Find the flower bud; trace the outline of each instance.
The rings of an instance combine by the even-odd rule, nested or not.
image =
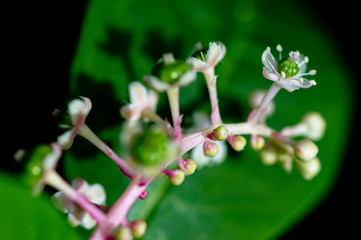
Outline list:
[[[319,159],[317,157],[307,162],[305,162],[297,161],[297,167],[299,171],[303,178],[307,179],[305,180],[310,180],[312,179],[320,172],[321,168],[321,163]]]
[[[307,137],[311,139],[316,141],[322,138],[324,134],[326,126],[326,122],[322,115],[317,112],[311,112],[309,113],[308,113],[303,117],[302,122],[303,123],[307,126]]]
[[[263,137],[257,136],[252,136],[251,139],[251,147],[255,150],[260,150],[264,147],[265,143],[265,139]]]
[[[222,141],[226,139],[227,139],[228,135],[228,129],[223,125],[218,126],[216,129],[215,128],[211,135],[211,139],[214,140]]]
[[[147,223],[145,221],[141,220],[135,220],[130,224],[130,228],[133,236],[135,238],[140,238],[145,234],[147,227]]]
[[[205,156],[214,157],[216,156],[219,150],[218,145],[214,142],[206,141],[205,143],[204,141],[203,147],[203,151]]]
[[[118,231],[114,237],[114,240],[131,240],[133,239],[133,235],[131,229],[128,227],[121,227]]]
[[[242,136],[237,136],[229,135],[227,139],[228,139],[228,141],[234,150],[238,152],[243,150],[247,142],[245,138]]]
[[[261,150],[259,154],[260,154],[260,156],[261,160],[264,165],[272,165],[276,163],[277,161],[277,155],[274,150],[267,148],[265,148]]]
[[[293,160],[292,156],[288,153],[284,153],[278,156],[279,162],[283,168],[286,172],[287,173],[291,173],[292,170]]]
[[[293,147],[295,157],[299,160],[302,161],[309,161],[316,157],[316,156],[318,152],[318,147],[311,141],[307,139],[304,139],[297,142],[296,143]]]
[[[186,174],[189,175],[193,174],[195,171],[197,167],[197,166],[196,162],[193,159],[189,159],[185,161],[184,160],[183,164],[185,171]]]
[[[176,170],[165,170],[164,173],[169,177],[170,181],[173,185],[178,186],[182,184],[184,180],[185,176],[185,172],[179,169],[174,169]]]

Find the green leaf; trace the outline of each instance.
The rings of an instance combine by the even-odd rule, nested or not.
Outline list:
[[[104,1],[92,0],[88,8],[77,52],[73,65],[70,86],[73,94],[89,97],[94,104],[86,123],[118,153],[122,152],[118,139],[121,120],[118,109],[128,100],[127,83],[135,80],[142,81],[143,74],[149,74],[156,61],[166,52],[173,52],[177,59],[185,59],[190,53],[195,43],[201,41],[205,46],[211,41],[221,41],[227,46],[227,53],[224,59],[216,68],[218,92],[222,116],[225,121],[245,121],[249,111],[247,101],[249,93],[254,89],[270,87],[272,82],[262,77],[261,54],[269,45],[276,58],[278,54],[275,50],[277,44],[282,44],[285,57],[289,51],[299,50],[310,58],[308,69],[317,69],[316,86],[289,93],[283,90],[275,97],[276,111],[267,123],[277,130],[296,123],[309,111],[319,111],[327,121],[326,135],[318,144],[322,168],[321,173],[312,181],[303,180],[295,169],[291,174],[287,174],[278,166],[267,167],[262,165],[256,153],[248,147],[241,154],[232,154],[224,164],[199,171],[185,180],[183,186],[167,188],[167,182],[164,177],[150,187],[150,198],[137,202],[130,215],[132,219],[146,217],[149,227],[144,239],[182,239],[186,237],[193,239],[274,239],[306,215],[320,202],[330,189],[337,175],[344,147],[352,105],[350,93],[351,82],[338,53],[338,49],[311,14],[305,19],[304,13],[312,10],[298,2],[283,1],[279,2],[241,0],[237,1],[227,0],[220,2],[184,0],[125,1],[121,0]],[[115,202],[130,181],[121,175],[115,164],[100,152],[93,151],[89,144],[78,137],[69,153],[65,156],[65,171],[69,179],[80,176],[91,182],[98,182],[104,185],[108,195],[108,203]],[[185,124],[195,109],[205,109],[210,112],[207,92],[202,77],[198,75],[198,80],[181,91],[181,109]],[[161,94],[159,108],[160,116],[169,117],[168,103]]]
[[[30,193],[31,192],[22,185],[14,178],[4,174],[5,173],[0,173],[0,204],[2,207],[0,221],[0,230],[2,239],[20,240],[24,239],[31,240],[49,240],[47,239],[57,240],[66,239],[73,240],[84,239],[67,222],[66,215],[57,210],[50,201],[48,196],[45,195],[38,198],[33,197]]]

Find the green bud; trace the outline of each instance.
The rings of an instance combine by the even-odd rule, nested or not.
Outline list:
[[[130,228],[128,227],[121,227],[118,231],[114,237],[114,240],[132,240],[133,238],[132,232]]]
[[[131,145],[131,151],[134,160],[140,164],[144,165],[149,166],[155,165],[163,161],[166,157],[167,151],[167,147],[169,140],[165,132],[159,129],[153,128],[148,128],[134,137],[134,139]]]
[[[205,156],[214,157],[216,156],[219,150],[218,146],[215,142],[211,142],[207,141],[205,143],[204,141],[203,147],[203,151]]]
[[[294,59],[288,58],[290,59],[281,59],[278,63],[278,71],[279,73],[284,72],[286,75],[286,77],[292,77],[296,75],[299,71],[299,68],[297,64]]]
[[[157,77],[159,79],[170,84],[173,84],[177,82],[181,76],[189,70],[189,66],[184,61],[180,60],[176,60],[172,58],[171,59],[171,60],[158,62],[152,70],[152,75]]]
[[[34,149],[29,158],[29,162],[27,164],[26,168],[25,179],[24,179],[26,184],[32,187],[39,181],[44,173],[43,165],[43,161],[48,154],[52,152],[52,150],[51,146],[47,145],[39,145]]]
[[[228,129],[223,125],[221,125],[215,129],[212,133],[212,136],[215,138],[213,139],[212,140],[224,141],[223,140],[227,139],[228,135]]]
[[[183,171],[179,169],[176,169],[172,171],[171,174],[168,175],[169,178],[171,183],[176,186],[178,186],[182,184],[184,180],[185,176],[185,175],[184,171]]]
[[[133,221],[130,225],[130,229],[131,229],[133,237],[139,239],[137,238],[141,238],[145,233],[147,228],[147,223],[143,220],[138,220],[140,219]]]
[[[183,166],[184,164],[185,173],[188,175],[190,175],[194,173],[197,167],[197,166],[196,162],[192,159],[187,159],[189,160],[184,161]]]

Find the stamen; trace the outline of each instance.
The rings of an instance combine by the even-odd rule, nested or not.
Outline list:
[[[306,56],[305,56],[303,61],[298,65],[300,67],[304,64],[309,62],[309,58]]]
[[[283,49],[281,45],[279,43],[276,47],[276,48],[279,53],[279,60],[283,59],[282,58],[282,51]]]

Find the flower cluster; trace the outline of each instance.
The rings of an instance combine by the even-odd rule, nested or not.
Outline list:
[[[306,65],[310,60],[296,51],[291,51],[288,58],[282,58],[282,47],[278,45],[279,61],[275,60],[268,46],[262,56],[263,76],[274,82],[268,91],[258,90],[250,94],[250,106],[252,110],[246,121],[237,123],[224,123],[221,116],[216,85],[218,77],[215,73],[215,66],[224,59],[226,52],[225,44],[212,41],[206,49],[198,42],[188,59],[182,60],[176,59],[172,53],[166,53],[157,62],[149,75],[144,75],[143,80],[150,89],[136,81],[129,83],[130,102],[120,109],[120,113],[125,119],[119,139],[123,150],[121,155],[117,154],[105,143],[84,123],[91,109],[91,101],[85,97],[72,100],[65,111],[56,110],[55,115],[61,120],[59,127],[67,130],[57,138],[57,142],[47,146],[41,146],[35,151],[28,167],[27,182],[35,187],[35,192],[39,193],[46,183],[59,191],[53,197],[59,208],[68,215],[68,220],[72,226],[81,226],[87,229],[97,226],[90,239],[124,239],[141,238],[145,233],[147,226],[144,220],[128,221],[127,215],[135,201],[139,198],[145,200],[148,195],[147,188],[152,181],[160,176],[165,175],[173,185],[180,186],[185,180],[185,176],[194,174],[197,168],[221,164],[226,158],[229,147],[238,152],[243,150],[247,142],[245,136],[250,135],[250,144],[253,149],[259,152],[260,158],[265,165],[280,164],[287,172],[291,172],[294,163],[304,178],[310,180],[316,176],[321,168],[317,145],[313,142],[321,139],[325,132],[326,122],[318,112],[307,113],[299,124],[285,127],[279,132],[267,126],[266,122],[275,110],[275,105],[272,100],[282,88],[290,92],[302,88],[309,88],[317,83],[313,80],[304,79],[305,75],[315,75],[316,71],[312,70],[306,73]],[[61,158],[62,150],[67,150],[71,147],[76,135],[84,137],[116,163],[122,173],[132,181],[112,206],[105,206],[106,195],[104,188],[99,184],[89,184],[81,178],[75,178],[70,186],[56,171],[56,163]],[[197,71],[203,74],[209,95],[210,105],[210,114],[194,113],[194,127],[187,129],[182,129],[182,117],[179,101],[180,88],[188,85],[195,80]],[[171,116],[170,122],[157,114],[156,109],[159,94],[167,94]],[[297,137],[305,137],[297,141]]]

